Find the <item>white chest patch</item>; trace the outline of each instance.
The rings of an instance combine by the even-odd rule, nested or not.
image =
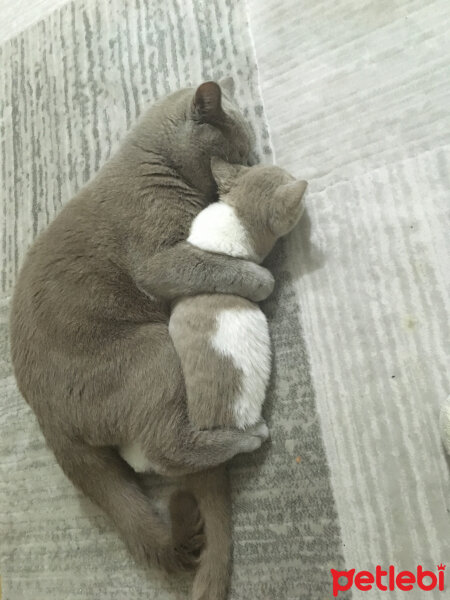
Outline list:
[[[220,312],[217,317],[217,330],[211,341],[216,351],[231,358],[236,367],[242,371],[242,383],[240,393],[234,405],[234,411],[237,427],[245,428],[256,423],[261,417],[261,410],[264,400],[271,369],[271,353],[269,332],[266,318],[258,306],[246,309],[227,309]]]
[[[187,241],[193,245],[206,251],[221,253],[236,257],[245,258],[251,260],[260,261],[253,248],[249,235],[236,214],[234,208],[220,201],[210,205],[199,213],[192,223],[190,233]]]

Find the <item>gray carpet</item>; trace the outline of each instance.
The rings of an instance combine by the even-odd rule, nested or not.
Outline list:
[[[250,0],[250,23],[255,42],[262,92],[278,164],[309,180],[306,202],[308,215],[288,241],[288,257],[296,291],[337,506],[348,568],[371,571],[377,563],[415,571],[419,563],[436,572],[436,565],[450,563],[450,476],[439,434],[439,408],[450,392],[450,78],[450,3],[446,0],[399,0],[387,2],[364,0],[305,0],[301,4],[294,0]],[[413,600],[440,599],[445,593],[415,589],[410,592],[371,590],[370,599]],[[304,235],[310,231],[311,243],[305,244]]]
[[[232,75],[237,85],[237,100],[252,125],[256,136],[256,151],[263,160],[272,161],[271,145],[258,86],[256,64],[243,3],[238,0],[213,2],[88,0],[67,5],[0,48],[0,75],[1,249],[0,476],[0,558],[4,600],[141,599],[186,599],[190,581],[185,578],[168,579],[156,571],[136,568],[105,516],[67,482],[45,445],[32,413],[20,397],[13,379],[7,348],[7,316],[9,297],[26,248],[60,208],[103,164],[140,112],[153,100],[177,88],[206,79]],[[234,512],[234,570],[231,599],[321,600],[330,596],[330,567],[343,568],[340,534],[303,338],[298,319],[298,307],[285,246],[279,246],[269,263],[277,277],[277,291],[265,305],[270,320],[274,346],[274,371],[265,412],[273,435],[270,444],[252,457],[239,457],[232,465]]]

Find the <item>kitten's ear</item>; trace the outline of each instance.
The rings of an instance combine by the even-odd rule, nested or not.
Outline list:
[[[269,226],[271,230],[276,237],[280,237],[287,234],[296,225],[303,213],[304,207],[303,196],[307,186],[307,181],[301,180],[279,186],[275,192],[269,216]]]
[[[235,84],[233,78],[229,76],[219,80],[219,82],[221,89],[229,94],[229,96],[233,97],[234,96],[235,88]]]
[[[194,95],[192,108],[193,112],[193,118],[200,123],[214,123],[222,121],[224,116],[221,103],[221,91],[220,86],[215,82],[209,81],[201,84],[197,89]]]
[[[235,180],[242,171],[247,169],[241,165],[233,164],[227,162],[218,157],[211,157],[211,168],[213,176],[217,184],[219,191],[219,193],[224,194],[230,191],[232,185]]]

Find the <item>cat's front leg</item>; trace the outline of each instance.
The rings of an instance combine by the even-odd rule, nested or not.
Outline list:
[[[274,278],[268,270],[250,261],[205,251],[183,242],[141,261],[136,258],[133,262],[132,269],[132,275],[138,287],[147,294],[170,300],[183,296],[195,295],[205,293],[223,293],[239,295],[255,302],[262,301],[272,292],[274,284]]]

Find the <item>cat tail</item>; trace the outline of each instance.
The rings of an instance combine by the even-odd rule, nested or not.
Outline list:
[[[193,494],[197,502],[204,525],[205,546],[200,556],[199,565],[194,579],[192,596],[192,600],[226,600],[230,578],[231,544],[231,504],[228,473],[225,466],[221,466],[215,468],[186,476],[186,483],[189,493]],[[176,532],[181,522],[186,524],[189,520],[189,514],[183,514],[184,492],[177,492],[172,496],[170,506],[171,510],[173,531]]]
[[[195,502],[191,502],[190,509],[186,506],[187,516],[192,526],[178,533],[176,541],[172,536],[169,525],[165,524],[155,510],[140,484],[138,476],[113,448],[91,446],[85,443],[64,437],[56,443],[50,444],[61,467],[70,480],[107,513],[119,531],[133,556],[140,562],[157,564],[168,572],[194,569],[198,563],[198,555],[204,541],[199,531],[201,525],[197,506]]]

